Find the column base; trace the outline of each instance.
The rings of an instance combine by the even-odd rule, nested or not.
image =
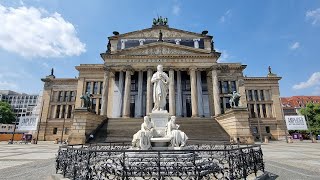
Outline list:
[[[191,118],[199,118],[199,115],[192,115]]]

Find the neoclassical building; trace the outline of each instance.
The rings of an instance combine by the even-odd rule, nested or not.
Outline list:
[[[106,52],[101,53],[102,64],[81,64],[75,67],[79,72],[78,78],[57,78],[52,74],[42,79],[44,86],[43,96],[44,102],[41,118],[39,139],[52,140],[58,138],[63,134],[64,138],[68,137],[72,128],[74,110],[82,106],[81,96],[87,92],[93,95],[91,107],[95,113],[109,119],[120,119],[129,121],[135,118],[141,118],[150,113],[153,107],[151,78],[158,64],[162,64],[165,72],[169,75],[170,82],[166,108],[170,114],[182,119],[194,119],[195,123],[200,119],[215,119],[224,115],[230,109],[229,98],[233,91],[241,93],[240,104],[247,111],[250,133],[258,139],[260,133],[273,139],[279,139],[285,132],[283,116],[279,95],[279,82],[281,78],[269,71],[265,77],[246,77],[242,74],[246,66],[240,63],[218,63],[221,53],[215,50],[213,36],[208,35],[208,30],[200,33],[186,31],[169,27],[167,24],[156,23],[150,28],[124,33],[113,32],[114,36],[108,37],[109,41],[106,48]],[[229,133],[229,127],[221,125]]]

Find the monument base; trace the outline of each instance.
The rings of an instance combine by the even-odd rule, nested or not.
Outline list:
[[[164,110],[160,111],[152,111],[152,113],[150,113],[151,122],[153,123],[156,128],[155,128],[157,132],[157,137],[164,137],[166,135],[165,132],[166,126],[168,122],[169,118],[169,114],[167,110]]]
[[[255,143],[252,135],[250,131],[249,120],[248,122],[249,115],[246,107],[235,107],[237,108],[232,108],[228,110],[223,114],[222,114],[215,118],[218,122],[225,130],[230,136],[230,141],[234,143],[251,144]]]

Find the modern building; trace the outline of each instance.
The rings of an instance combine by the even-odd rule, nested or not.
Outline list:
[[[291,97],[282,97],[281,100],[284,115],[300,115],[300,112],[299,114],[300,109],[306,107],[306,104],[309,103],[320,103],[320,96],[293,96]]]
[[[215,51],[213,36],[209,35],[207,30],[199,33],[172,28],[165,24],[154,24],[153,27],[121,34],[115,31],[109,38],[106,52],[101,53],[102,64],[81,64],[75,67],[79,73],[77,78],[56,78],[53,73],[42,79],[44,83],[43,100],[44,105],[41,117],[40,139],[53,140],[60,137],[62,132],[67,138],[73,122],[74,110],[82,106],[80,96],[88,92],[93,95],[92,100],[92,107],[98,115],[104,116],[109,119],[116,119],[123,121],[130,121],[136,118],[140,119],[151,112],[153,106],[151,76],[156,70],[157,64],[162,64],[165,72],[169,75],[170,81],[169,90],[166,108],[170,115],[174,115],[183,120],[198,122],[202,119],[208,119],[215,123],[217,118],[230,110],[229,102],[232,92],[236,91],[241,94],[240,103],[246,110],[250,131],[254,137],[259,137],[258,131],[261,131],[263,136],[267,136],[273,139],[280,139],[285,132],[283,116],[281,108],[279,85],[280,77],[271,72],[271,67],[265,77],[246,77],[242,74],[247,66],[240,63],[223,63],[217,62],[222,53]],[[226,132],[230,132],[230,128],[220,124]]]
[[[0,101],[5,101],[9,103],[13,109],[14,113],[19,117],[29,116],[32,115],[32,112],[34,108],[37,104],[37,100],[39,96],[39,95],[32,94],[18,93],[14,91],[8,90],[0,90]]]

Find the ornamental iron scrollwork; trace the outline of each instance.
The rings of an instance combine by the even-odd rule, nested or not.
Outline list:
[[[131,150],[129,144],[121,143],[104,144],[69,146],[60,146],[56,160],[56,172],[61,174],[65,177],[78,180],[87,179],[100,180],[111,179],[115,180],[122,179],[132,180],[145,179],[149,180],[158,179],[179,179],[184,180],[215,179],[240,179],[245,178],[252,174],[256,176],[259,171],[264,173],[264,164],[262,151],[260,145],[243,146],[227,144],[221,145],[202,144],[200,145],[191,145],[182,150]]]

